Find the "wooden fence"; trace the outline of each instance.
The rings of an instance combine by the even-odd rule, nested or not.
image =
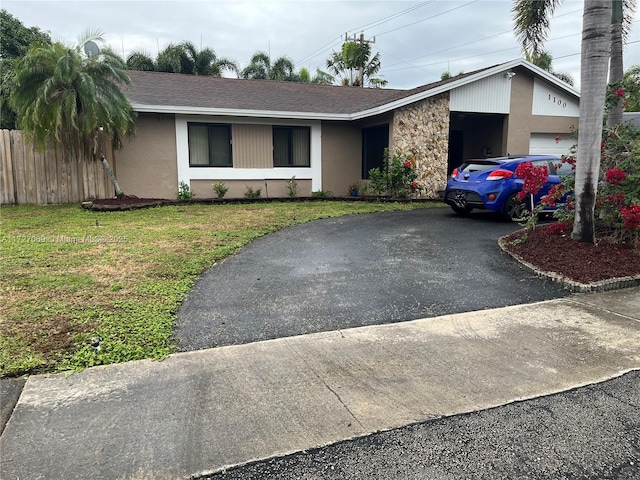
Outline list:
[[[49,147],[43,152],[38,151],[33,145],[25,141],[21,130],[0,130],[0,204],[36,204],[40,205],[51,204],[77,203],[88,199],[109,198],[114,195],[114,189],[99,161],[74,157],[62,151],[60,147]],[[106,157],[115,172],[115,163],[112,148],[107,148]]]

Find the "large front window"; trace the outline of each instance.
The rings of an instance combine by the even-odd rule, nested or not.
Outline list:
[[[231,126],[224,124],[212,124],[188,123],[188,130],[189,156],[189,165],[193,167],[233,167],[231,136]]]
[[[273,126],[273,155],[274,167],[310,167],[310,127],[291,127]]]

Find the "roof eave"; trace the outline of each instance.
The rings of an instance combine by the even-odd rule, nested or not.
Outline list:
[[[579,91],[559,79],[548,72],[523,59],[517,59],[488,69],[473,75],[441,85],[432,89],[426,90],[417,94],[408,96],[398,100],[353,114],[352,119],[360,119],[375,115],[386,113],[390,111],[452,90],[502,72],[508,70],[521,66],[527,68],[542,77],[546,80],[565,90],[578,98],[580,97]]]
[[[132,103],[134,110],[140,113],[160,113],[171,114],[225,116],[234,117],[273,118],[299,119],[310,120],[352,120],[354,115],[350,114],[307,112],[276,111],[264,110],[232,109],[197,107],[165,105],[152,105],[136,103]]]

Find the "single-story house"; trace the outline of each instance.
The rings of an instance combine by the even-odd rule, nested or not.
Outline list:
[[[567,136],[579,116],[579,91],[525,60],[520,59],[407,90],[330,86],[301,83],[220,78],[151,72],[130,71],[131,85],[124,90],[138,114],[136,136],[117,152],[115,166],[119,182],[126,193],[141,197],[176,198],[180,182],[187,183],[198,198],[214,198],[213,183],[224,182],[229,189],[227,197],[243,197],[248,187],[261,190],[263,197],[287,196],[287,179],[296,176],[298,196],[310,196],[313,191],[331,191],[335,195],[346,195],[348,185],[367,179],[370,168],[381,166],[384,148],[414,156],[425,197],[435,197],[444,188],[448,174],[466,158],[526,153],[566,153],[575,141]]]

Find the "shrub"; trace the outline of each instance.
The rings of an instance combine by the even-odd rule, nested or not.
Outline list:
[[[397,151],[391,158],[388,149],[384,150],[384,167],[371,169],[369,172],[369,183],[368,188],[378,196],[382,196],[386,195],[395,198],[407,198],[411,194],[419,193],[421,188],[417,181],[418,177],[415,162],[411,155]]]
[[[605,127],[603,134],[601,168],[595,211],[596,231],[597,237],[611,241],[628,243],[634,246],[640,252],[640,161],[640,129],[632,125],[623,125]],[[553,216],[559,225],[546,227],[546,233],[559,233],[571,230],[575,216],[575,199],[569,194],[562,204],[558,203],[564,193],[573,191],[575,183],[574,176],[566,176],[561,183],[542,198],[542,205],[536,208],[528,222],[529,226],[537,222],[537,214],[545,205],[558,207]],[[534,171],[523,171],[516,174],[525,176],[525,185],[532,185],[543,179]],[[575,147],[571,155],[564,157],[562,161],[576,167]]]
[[[288,192],[288,196],[292,198],[297,197],[297,188],[298,184],[296,180],[295,181],[295,176],[292,176],[290,179],[286,180]]]
[[[220,199],[224,197],[228,191],[228,187],[223,183],[225,182],[220,182],[212,185],[212,187],[216,194],[219,199],[220,197]]]
[[[253,199],[260,198],[261,196],[261,189],[256,189],[255,191],[252,187],[248,186],[247,185],[244,197],[248,199]]]
[[[312,192],[312,196],[318,198],[325,198],[330,197],[334,194],[331,191],[327,190],[318,190],[320,191],[316,191]]]
[[[192,191],[190,189],[190,185],[185,182],[181,181],[180,183],[179,181],[179,188],[177,196],[178,201],[179,200],[188,200],[192,199],[194,195]]]

